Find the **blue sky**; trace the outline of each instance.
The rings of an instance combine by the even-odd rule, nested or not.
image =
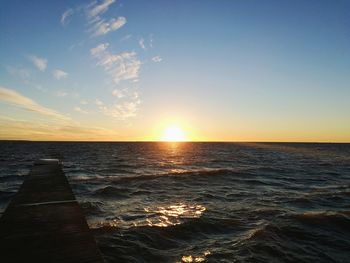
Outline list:
[[[157,140],[166,126],[175,123],[181,126],[192,140],[273,141],[350,141],[350,124],[348,120],[350,111],[350,1],[137,1],[102,0],[98,1],[15,1],[2,1],[0,12],[0,123],[3,128],[0,137],[5,139],[78,140]]]

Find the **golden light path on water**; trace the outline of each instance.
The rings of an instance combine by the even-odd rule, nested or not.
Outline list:
[[[147,225],[149,226],[166,227],[180,224],[182,218],[199,218],[206,209],[203,205],[189,205],[182,203],[171,205],[164,207],[163,206],[154,208],[150,207],[144,207],[144,211],[152,216],[147,217]]]
[[[131,220],[125,220],[118,216],[116,219],[94,222],[89,221],[89,226],[96,229],[101,228],[113,230],[118,229],[125,229],[141,227],[156,227],[165,228],[181,224],[187,219],[196,219],[201,217],[206,210],[206,207],[200,204],[181,202],[175,203],[166,203],[158,204],[153,206],[151,205],[143,207],[138,207],[139,211],[134,210],[130,213],[142,214],[142,216]],[[184,254],[177,260],[174,262],[179,263],[205,262],[211,253],[208,249],[207,251],[191,254],[193,253]],[[176,141],[171,141],[168,137],[168,142],[162,145],[166,155],[173,155],[182,150],[183,143]],[[183,160],[174,159],[170,158],[170,162],[177,164]],[[184,172],[180,169],[172,169],[171,172]],[[130,208],[128,208],[123,212],[128,213]],[[176,139],[180,139],[178,136]]]
[[[193,204],[177,203],[166,206],[148,206],[143,208],[144,213],[143,217],[136,220],[127,220],[117,219],[101,221],[96,222],[96,221],[89,222],[89,226],[94,229],[101,228],[115,228],[126,229],[134,227],[150,226],[151,227],[168,227],[180,224],[182,223],[184,219],[188,219],[199,218],[203,213],[207,209],[203,206],[198,204]]]
[[[199,262],[203,262],[205,261],[207,256],[211,254],[211,252],[209,251],[205,251],[203,254],[195,256],[190,255],[186,255],[182,256],[181,261],[177,261],[176,263],[186,263]]]
[[[126,229],[136,227],[141,227],[145,226],[154,227],[169,227],[181,224],[185,219],[191,219],[200,218],[206,209],[203,205],[197,204],[188,204],[182,202],[173,204],[160,206],[149,206],[143,208],[144,218],[142,219],[127,221],[118,219],[95,222],[89,222],[90,228],[121,229]],[[194,255],[190,255],[188,254],[181,257],[180,261],[176,261],[176,263],[183,263],[202,262],[206,261],[206,257],[212,253],[207,250],[202,253]]]

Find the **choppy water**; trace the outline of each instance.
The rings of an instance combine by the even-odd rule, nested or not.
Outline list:
[[[0,154],[0,212],[4,211],[5,207],[20,185],[35,159],[51,156],[63,158],[65,172],[82,207],[101,250],[107,262],[350,262],[350,144],[221,143],[67,143],[2,142]]]

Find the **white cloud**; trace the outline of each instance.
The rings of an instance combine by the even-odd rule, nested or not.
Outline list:
[[[63,120],[69,120],[69,118],[53,110],[46,107],[40,105],[31,99],[22,95],[15,91],[14,90],[5,88],[0,86],[0,101],[2,101],[23,109],[41,114],[57,118]]]
[[[135,92],[132,93],[132,97],[135,101],[136,100],[139,98],[139,93],[135,91]]]
[[[89,104],[88,103],[86,100],[82,100],[81,99],[80,104],[85,105]]]
[[[103,19],[98,20],[91,29],[92,32],[93,30],[92,36],[97,36],[104,35],[110,32],[117,30],[126,24],[126,18],[124,17],[119,17],[117,18],[113,18],[108,21],[106,21]]]
[[[69,22],[69,17],[73,15],[74,14],[74,10],[70,8],[66,10],[62,15],[60,21],[63,26],[67,25]]]
[[[126,18],[122,16],[115,18],[105,19],[100,16],[106,12],[109,8],[116,0],[103,0],[101,1],[94,1],[84,7],[82,6],[74,9],[70,8],[65,11],[62,15],[60,21],[63,26],[69,23],[69,18],[75,13],[80,13],[85,11],[85,17],[87,21],[89,27],[88,32],[90,32],[93,37],[104,35],[110,32],[116,31],[127,23]],[[74,44],[71,49],[75,47]]]
[[[105,0],[99,3],[96,1],[86,7],[86,12],[88,23],[90,27],[89,31],[93,33],[90,35],[94,37],[104,35],[110,32],[117,30],[126,24],[126,18],[122,16],[117,18],[105,19],[101,18],[100,14],[101,15],[106,12],[109,8],[116,0]]]
[[[141,62],[138,58],[137,54],[133,51],[114,54],[109,51],[109,43],[104,43],[90,49],[91,56],[96,59],[96,64],[104,69],[110,78],[110,83],[115,86],[111,94],[115,97],[116,102],[111,104],[96,99],[95,102],[99,111],[108,116],[111,116],[122,120],[136,115],[140,101],[137,92],[135,97],[132,92],[125,86],[119,86],[126,84],[131,84],[135,86],[138,79],[141,66]],[[115,18],[104,18],[102,16],[115,1],[109,0],[104,0],[102,1],[93,3],[86,8],[87,12],[88,30],[93,37],[101,36],[117,30],[124,26],[127,22],[126,18],[122,16]],[[146,44],[143,38],[139,43],[142,48],[146,49]],[[120,41],[124,41],[132,37],[131,35],[127,35]]]
[[[120,103],[116,103],[111,106],[100,106],[99,108],[102,113],[108,116],[110,116],[118,119],[123,120],[136,116],[140,102],[138,99],[134,101],[127,101]]]
[[[135,52],[124,52],[116,56],[112,57],[116,59],[113,64],[111,69],[110,72],[113,77],[113,80],[117,85],[120,81],[125,80],[137,80],[139,75],[139,71],[141,64],[140,60],[138,60],[138,59]],[[106,68],[110,67],[107,64]]]
[[[101,44],[94,48],[90,50],[92,56],[98,60],[97,65],[102,66],[106,72],[110,74],[115,84],[117,84],[121,81],[126,80],[134,80],[138,78],[141,65],[141,61],[137,58],[137,54],[134,52],[124,52],[117,54],[111,54],[107,49],[108,43],[104,44]]]
[[[63,71],[64,70],[56,69],[52,71],[52,74],[55,79],[59,80],[67,77],[68,75],[68,73]]]
[[[139,41],[139,44],[142,49],[146,50],[145,41],[142,37]]]
[[[47,59],[38,57],[34,55],[32,55],[28,56],[28,57],[33,64],[41,71],[45,71],[45,70],[47,67],[47,63],[48,63]]]
[[[120,82],[128,80],[133,83],[138,80],[140,67],[141,67],[141,62],[138,58],[136,52],[124,52],[117,54],[111,54],[108,49],[109,45],[108,43],[103,43],[90,50],[91,55],[97,60],[97,65],[102,67],[111,78],[115,85],[119,85]],[[126,88],[117,88],[113,90],[112,95],[116,97],[117,101],[111,105],[106,104],[97,99],[96,99],[95,103],[102,114],[123,120],[136,116],[140,102],[139,96],[137,92],[132,93]]]
[[[103,0],[101,4],[97,4],[97,1],[94,2],[90,5],[89,5],[87,13],[88,13],[89,18],[91,18],[91,19],[107,11],[110,5],[114,3],[116,1],[114,0]]]
[[[98,99],[96,99],[95,102],[96,105],[100,106],[104,105],[104,103]]]
[[[73,108],[75,109],[74,110],[78,112],[83,114],[87,114],[89,112],[85,110],[84,110],[77,106]]]
[[[152,58],[152,61],[158,63],[156,62],[161,62],[162,60],[163,59],[159,56],[156,56]]]
[[[92,56],[97,57],[99,56],[108,48],[109,44],[107,43],[102,43],[104,44],[100,44],[96,47],[91,49],[90,52]]]
[[[125,97],[125,90],[116,89],[112,91],[112,95],[118,98],[122,98]]]
[[[116,19],[111,19],[110,21],[110,25],[111,31],[113,31],[117,30],[122,27],[122,26],[126,24],[126,18],[121,16]]]

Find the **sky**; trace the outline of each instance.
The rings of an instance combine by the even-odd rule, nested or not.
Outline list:
[[[350,1],[334,0],[273,0],[200,0],[145,0],[48,1],[2,0],[0,11],[0,139],[128,141],[160,140],[169,127],[175,127],[185,134],[187,140],[202,141],[265,141],[350,142]]]

